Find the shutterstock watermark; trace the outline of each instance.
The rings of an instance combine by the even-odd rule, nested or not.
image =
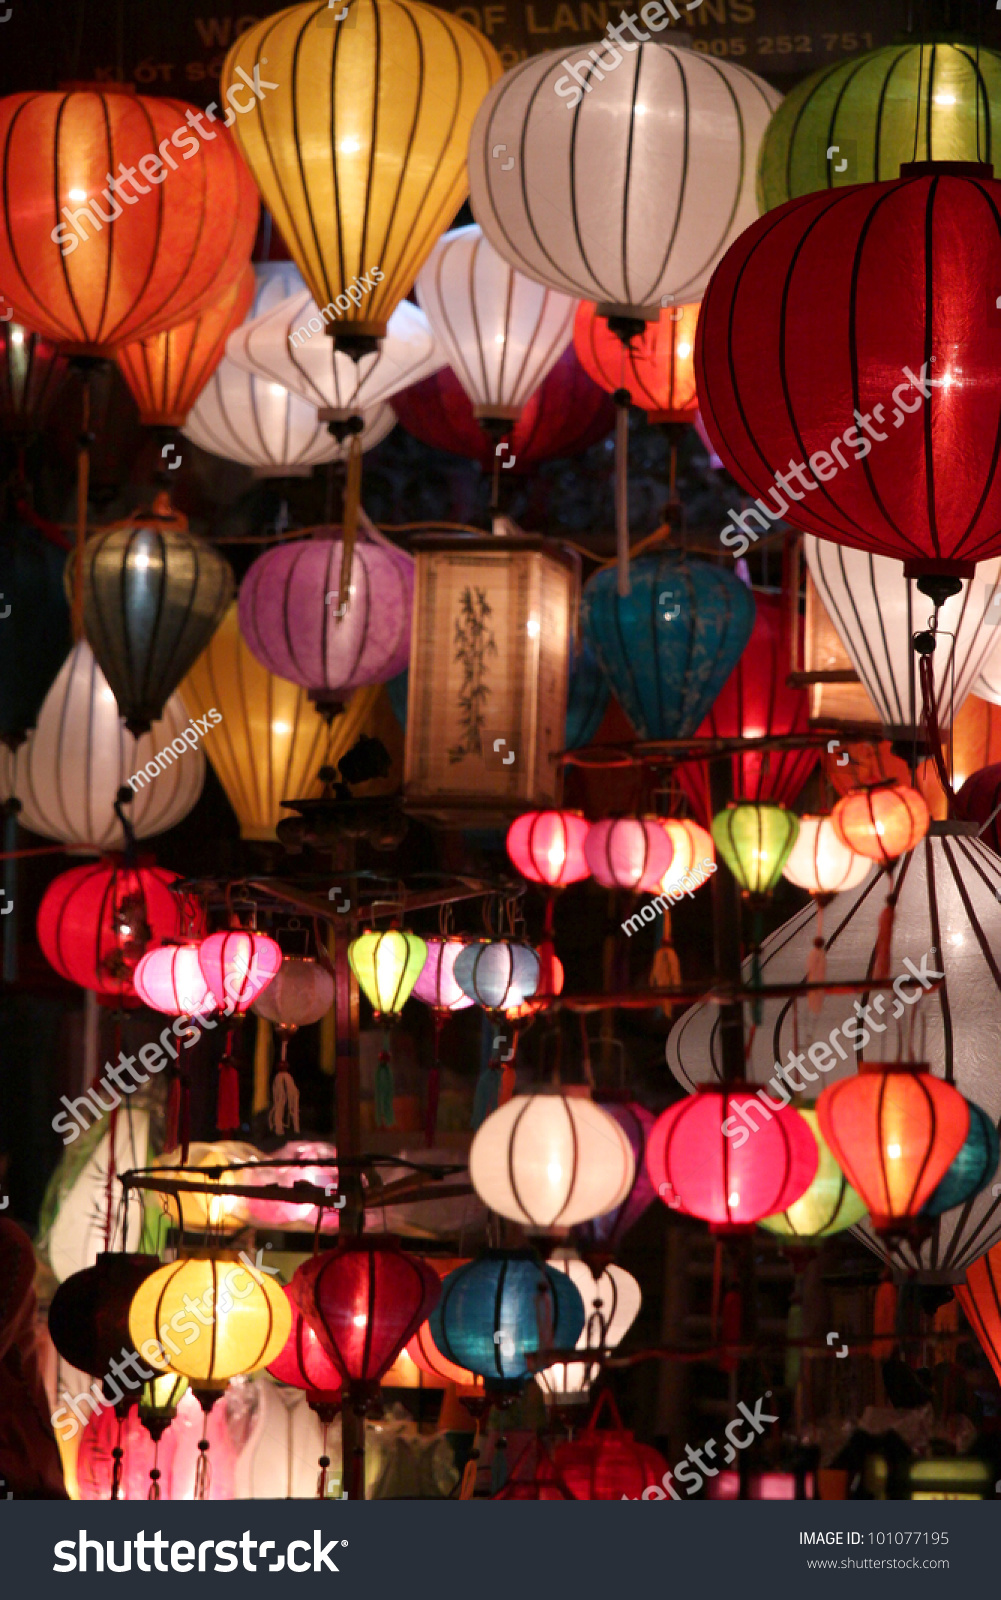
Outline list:
[[[601,48],[612,52],[612,60],[599,54],[599,49],[592,48],[575,65],[565,58],[561,63],[570,75],[559,77],[554,86],[556,94],[565,100],[568,109],[573,110],[594,86],[592,79],[601,81],[623,61],[623,52],[633,53],[641,43],[651,42],[652,33],[658,33],[670,26],[671,21],[681,21],[682,14],[670,0],[654,0],[640,8],[639,15],[622,12],[618,23],[607,25]],[[689,0],[684,11],[693,12],[701,6],[703,0]],[[637,25],[640,18],[651,33],[646,33]],[[623,29],[629,28],[632,39],[622,38]],[[586,68],[587,76],[581,74],[581,68]]]
[[[197,748],[199,737],[207,732],[211,726],[217,726],[224,718],[213,706],[205,718],[193,718],[191,724],[176,738],[127,781],[134,793],[156,777],[189,749]]]
[[[876,443],[885,441],[890,435],[873,425],[884,423],[884,406],[880,402],[867,414],[854,410],[854,423],[830,441],[829,449],[814,452],[806,463],[790,460],[787,470],[773,474],[777,488],[768,489],[768,497],[774,497],[777,507],[774,511],[765,499],[757,498],[752,506],[741,512],[730,511],[728,523],[719,536],[721,544],[734,551],[735,560],[745,555],[753,542],[789,513],[789,501],[801,502],[820,486],[807,475],[809,469],[822,484],[834,478],[838,471],[866,458]],[[906,382],[899,384],[891,396],[894,403],[893,428],[899,428],[907,415],[917,411],[935,387],[948,387],[956,373],[936,380],[927,376],[930,361],[925,361],[918,376],[906,367],[902,369]],[[905,404],[905,395],[916,389],[919,395],[912,405]],[[845,458],[841,446],[856,452],[851,461]],[[793,479],[801,488],[793,488]]]
[[[279,1572],[285,1570],[295,1573],[340,1572],[329,1552],[348,1545],[348,1540],[335,1538],[324,1543],[321,1531],[314,1528],[312,1546],[307,1539],[293,1539],[281,1554],[274,1539],[257,1540],[246,1529],[239,1539],[204,1539],[195,1544],[185,1539],[169,1540],[159,1529],[151,1536],[142,1530],[132,1539],[123,1538],[120,1563],[114,1538],[104,1542],[90,1538],[86,1529],[79,1529],[77,1538],[62,1539],[53,1545],[54,1562],[52,1570],[57,1573],[87,1572],[88,1553],[93,1556],[95,1572],[103,1573],[106,1551],[109,1573],[130,1572],[134,1546],[137,1570],[143,1572],[210,1572],[231,1573],[237,1570]],[[258,1567],[254,1558],[267,1563],[269,1551],[275,1553],[269,1564]],[[297,1559],[299,1550],[307,1552],[303,1560]],[[212,1566],[208,1565],[208,1552],[212,1552]],[[154,1566],[145,1558],[153,1556]]]
[[[772,1391],[766,1390],[765,1395],[757,1400],[752,1412],[743,1401],[737,1403],[738,1417],[732,1418],[724,1430],[727,1446],[718,1466],[708,1465],[704,1457],[711,1461],[716,1459],[716,1444],[713,1438],[697,1449],[686,1444],[684,1457],[673,1469],[662,1476],[662,1488],[651,1486],[645,1489],[639,1497],[622,1495],[621,1499],[664,1500],[669,1497],[681,1501],[682,1497],[673,1486],[675,1481],[683,1485],[687,1496],[695,1495],[702,1486],[704,1479],[717,1476],[723,1466],[731,1465],[738,1452],[753,1444],[765,1430],[765,1426],[779,1421],[778,1416],[766,1413],[764,1409],[765,1400],[771,1397]],[[737,1432],[745,1422],[750,1425],[750,1433],[739,1438]]]
[[[622,922],[621,929],[629,937],[646,923],[651,923],[671,904],[678,903],[686,895],[694,899],[694,893],[717,869],[716,863],[708,858],[689,870],[674,884],[640,908],[639,912]]]
[[[321,331],[328,321],[334,321],[350,308],[351,304],[360,305],[365,293],[370,292],[384,277],[383,271],[375,266],[360,277],[356,276],[349,287],[333,301],[288,336],[290,344],[297,348],[315,333]]]

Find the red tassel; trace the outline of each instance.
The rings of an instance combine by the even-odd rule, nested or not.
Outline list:
[[[501,1083],[498,1095],[498,1107],[505,1104],[513,1097],[516,1081],[516,1075],[514,1061],[504,1063],[502,1067]]]
[[[225,1133],[238,1130],[240,1126],[240,1108],[239,1075],[235,1064],[228,1054],[219,1061],[216,1126],[218,1132]]]

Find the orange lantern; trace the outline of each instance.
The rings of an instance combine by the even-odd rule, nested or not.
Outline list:
[[[669,890],[681,885],[691,872],[697,874],[700,867],[706,870],[716,859],[715,845],[711,834],[699,824],[689,819],[665,818],[660,821],[673,846],[674,852],[671,862],[659,886],[659,892],[664,895]]]
[[[17,320],[57,342],[65,353],[108,357],[122,345],[191,319],[240,273],[250,255],[257,227],[259,205],[254,183],[224,123],[178,99],[138,96],[129,85],[103,83],[47,93],[19,92],[0,100],[0,188],[0,281]]]
[[[451,1361],[440,1352],[431,1335],[429,1322],[425,1321],[405,1347],[407,1354],[420,1371],[435,1381],[435,1386],[449,1381],[464,1388],[483,1387],[483,1378]]]
[[[931,820],[928,806],[918,791],[902,783],[853,791],[837,802],[832,813],[834,829],[841,841],[858,854],[885,865],[911,849],[927,834]]]
[[[955,1288],[954,1293],[1001,1383],[1001,1245],[995,1245],[988,1253],[969,1265],[966,1272],[966,1283]]]
[[[182,428],[189,413],[224,355],[226,342],[231,332],[244,321],[257,291],[253,266],[248,263],[239,276],[194,319],[120,348],[116,360],[138,406],[143,425]]]
[[[574,347],[584,369],[600,386],[612,393],[622,388],[628,392],[631,403],[645,410],[651,423],[694,424],[698,406],[694,370],[694,350],[699,304],[661,309],[659,320],[644,324],[643,330],[625,345],[609,328],[608,322],[591,302],[583,301],[578,308],[574,329]]]
[[[815,1105],[822,1134],[842,1170],[868,1207],[873,1227],[878,1233],[907,1233],[909,1220],[915,1219],[961,1149],[969,1132],[969,1108],[963,1096],[951,1085],[935,1077],[923,1066],[904,1063],[862,1063],[858,1075],[826,1086]]]

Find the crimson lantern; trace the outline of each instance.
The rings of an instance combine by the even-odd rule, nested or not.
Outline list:
[[[154,866],[148,859],[130,867],[119,856],[63,872],[51,882],[40,903],[37,920],[37,935],[43,954],[56,971],[72,982],[94,991],[100,1000],[128,1007],[139,1004],[131,980],[139,960],[150,943],[182,937],[191,921],[192,909],[174,890],[179,875]]]
[[[199,963],[199,942],[167,944],[146,952],[138,963],[133,976],[133,985],[140,1000],[149,1008],[171,1016],[200,1014],[215,1009],[216,1003]]]
[[[280,1382],[308,1393],[310,1406],[338,1404],[343,1381],[341,1371],[327,1354],[318,1336],[297,1305],[290,1285],[283,1288],[292,1312],[292,1326],[286,1345],[268,1367],[268,1372]]]
[[[757,503],[731,518],[721,541],[740,555],[780,519],[827,539],[906,561],[908,576],[973,577],[974,563],[1001,551],[1001,477],[997,444],[1001,419],[1001,323],[988,285],[1001,284],[1001,187],[989,165],[920,163],[904,167],[900,179],[805,195],[771,211],[741,234],[718,266],[704,298],[696,342],[696,377],[703,419],[724,464]]]
[[[836,835],[855,853],[884,865],[913,848],[928,832],[931,818],[927,805],[918,791],[901,782],[852,791],[837,802],[831,814],[831,819]]]
[[[858,1074],[827,1086],[815,1104],[821,1132],[846,1177],[865,1203],[874,1229],[880,1233],[906,1233],[909,1220],[916,1218],[963,1146],[969,1130],[969,1106],[959,1091],[921,1066],[900,1062],[890,1064],[861,1062]]]
[[[510,448],[501,456],[501,466],[515,476],[528,472],[546,460],[579,454],[606,436],[614,425],[614,406],[609,396],[587,376],[572,348],[565,350],[536,391],[529,398],[507,436]],[[472,404],[457,377],[447,366],[391,398],[391,404],[406,431],[435,448],[478,460],[484,471],[493,471],[497,462],[495,443],[475,418]]]
[[[558,1443],[553,1454],[553,1465],[557,1474],[576,1500],[639,1500],[646,1491],[671,1480],[667,1461],[652,1447],[637,1442],[631,1432],[623,1428],[611,1391],[603,1390],[586,1427],[571,1441]],[[597,1423],[603,1407],[609,1408],[613,1427],[599,1428]]]
[[[651,423],[694,424],[698,409],[694,369],[694,351],[699,304],[662,308],[658,320],[642,324],[642,330],[626,344],[610,328],[606,316],[599,316],[596,305],[584,300],[578,306],[574,328],[574,346],[585,371],[607,391],[626,390],[632,404],[645,410]]]
[[[219,118],[200,140],[186,122],[206,115],[181,100],[137,95],[130,85],[103,82],[49,93],[19,92],[0,100],[0,145],[2,149],[0,228],[0,280],[18,321],[54,340],[66,352],[109,357],[119,346],[192,318],[238,275],[251,255],[260,209],[254,184],[231,136]]]
[[[605,819],[591,825],[584,843],[584,856],[596,881],[605,888],[617,888],[640,892],[654,892],[672,864],[674,844],[657,817]]]
[[[591,870],[583,853],[590,826],[580,812],[551,810],[528,812],[516,818],[509,828],[506,841],[508,854],[517,871],[529,881],[555,888],[589,877]]]
[[[244,1014],[264,988],[272,981],[282,965],[282,950],[275,940],[255,931],[236,928],[215,933],[203,940],[199,948],[199,966],[219,1009],[228,1008],[240,1015]]]
[[[819,1160],[817,1143],[807,1122],[791,1107],[766,1105],[746,1084],[734,1084],[718,1088],[701,1087],[692,1095],[667,1109],[656,1122],[648,1138],[646,1153],[647,1170],[660,1198],[670,1207],[707,1221],[716,1232],[749,1227],[762,1218],[787,1209],[806,1191],[815,1176]]]
[[[695,737],[751,740],[765,737],[805,735],[809,730],[809,696],[807,688],[788,688],[789,651],[782,596],[755,593],[756,616],[750,639]],[[734,754],[731,759],[733,793],[737,798],[789,806],[797,799],[819,758],[819,749],[755,750]],[[708,769],[705,763],[685,763],[678,769],[682,787],[700,821],[708,828],[712,815],[708,792]]]

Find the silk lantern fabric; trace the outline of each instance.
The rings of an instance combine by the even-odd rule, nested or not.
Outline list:
[[[226,58],[220,83],[223,90],[257,67],[278,85],[235,121],[234,131],[266,204],[318,304],[324,307],[374,267],[384,275],[338,322],[345,332],[382,338],[389,316],[410,289],[433,243],[460,208],[467,191],[466,153],[473,117],[487,89],[502,71],[498,56],[485,37],[464,20],[428,6],[389,0],[353,0],[349,28],[336,25],[326,5],[300,4],[261,20],[239,36]]]
[[[623,1268],[612,1264],[597,1272],[579,1258],[561,1253],[546,1262],[550,1268],[565,1272],[575,1284],[584,1304],[587,1321],[575,1348],[582,1351],[612,1349],[619,1345],[638,1315],[642,1302],[641,1290],[635,1278]],[[538,1375],[537,1381],[548,1399],[555,1401],[584,1399],[602,1369],[596,1363],[580,1362],[554,1363]]]
[[[530,1372],[526,1357],[545,1348],[573,1348],[585,1327],[586,1313],[580,1294],[570,1277],[540,1261],[532,1250],[491,1250],[447,1274],[441,1286],[441,1297],[428,1322],[435,1345],[450,1361],[483,1377],[490,1388],[518,1388]]]
[[[164,945],[146,952],[139,961],[133,976],[134,991],[145,1005],[166,1015],[192,1015],[216,1009],[216,1002],[202,971],[198,960],[199,942],[190,942]]]
[[[922,701],[917,658],[911,643],[913,634],[927,627],[930,602],[904,574],[903,563],[806,535],[803,544],[808,568],[819,596],[883,724],[888,739],[911,739],[922,724]],[[939,637],[931,659],[935,688],[934,704],[940,727],[950,727],[982,673],[996,660],[1001,631],[994,623],[1001,622],[1001,560],[980,562],[974,576],[941,606],[938,618]]]
[[[256,931],[234,928],[214,933],[203,940],[199,949],[199,966],[220,1010],[230,1004],[238,1015],[246,1012],[257,997],[276,976],[282,964],[282,951],[276,941]]]
[[[965,1282],[955,1288],[955,1294],[1000,1382],[1001,1378],[1001,1246],[995,1245],[989,1253],[967,1267]]]
[[[193,319],[119,349],[116,362],[139,408],[141,423],[151,426],[180,427],[223,356],[228,335],[245,319],[255,296],[256,282],[251,264]]]
[[[469,176],[473,214],[491,243],[509,263],[539,282],[567,294],[597,302],[599,313],[656,317],[667,300],[683,303],[697,301],[726,246],[755,218],[752,176],[757,147],[781,96],[754,73],[648,38],[625,57],[611,43],[593,54],[560,48],[530,57],[507,72],[483,100],[469,142]],[[597,60],[618,66],[605,75]],[[498,145],[511,153],[502,162]]]
[[[516,870],[528,880],[555,888],[586,878],[591,870],[585,858],[584,848],[590,825],[580,813],[569,811],[537,811],[523,814],[512,823],[507,832],[506,846],[509,857]]]
[[[995,447],[1001,413],[1001,319],[983,285],[1001,280],[1000,186],[986,167],[971,167],[967,176],[923,172],[888,183],[806,196],[771,212],[747,229],[722,261],[704,298],[696,343],[696,376],[703,420],[728,470],[758,502],[743,519],[744,534],[726,533],[723,541],[740,552],[778,518],[827,539],[909,562],[945,562],[956,576],[972,576],[971,564],[1001,552],[1001,484]]]
[[[13,750],[35,723],[39,710],[72,645],[69,610],[62,582],[66,553],[22,522],[5,522],[0,531],[0,611],[5,612],[0,629],[0,740]]]
[[[186,517],[174,512],[166,495],[160,495],[149,513],[140,513],[88,539],[83,552],[83,620],[87,638],[110,685],[130,731],[137,735],[147,732],[173,690],[207,644],[232,599],[234,580],[229,563],[211,546],[189,531]]]
[[[612,399],[587,376],[571,346],[566,349],[525,404],[506,436],[510,447],[500,458],[502,469],[516,477],[531,471],[545,460],[577,455],[608,435],[615,423]],[[393,395],[392,406],[404,429],[428,445],[479,461],[484,471],[493,471],[497,461],[495,442],[475,419],[472,403],[451,368],[447,367]]]
[[[690,738],[720,691],[752,634],[756,605],[750,590],[727,569],[688,559],[686,554],[667,549],[637,557],[630,565],[630,594],[619,596],[615,569],[604,568],[589,579],[582,594],[581,627],[620,703],[641,738],[650,740]]]
[[[1001,55],[992,49],[958,40],[901,41],[828,65],[794,86],[774,115],[762,141],[758,161],[758,205],[765,213],[793,198],[817,191],[898,178],[901,163],[931,160],[976,162],[991,150],[991,131],[1001,119]]]
[[[645,410],[650,423],[694,424],[698,408],[694,371],[694,347],[699,305],[667,307],[626,345],[612,331],[593,303],[584,301],[578,306],[574,326],[574,347],[587,373],[611,394],[620,389],[626,390],[632,404]]]
[[[467,943],[456,957],[453,967],[455,980],[466,995],[486,1010],[507,1010],[522,1004],[536,993],[540,976],[540,961],[538,952],[527,944],[510,940],[484,940]]]
[[[614,1255],[624,1237],[657,1197],[649,1178],[645,1162],[646,1144],[655,1121],[654,1114],[635,1101],[606,1098],[599,1095],[596,1102],[620,1125],[630,1144],[634,1160],[634,1176],[628,1191],[619,1204],[573,1229],[573,1239],[579,1251],[590,1259]]]
[[[760,1226],[777,1235],[806,1242],[817,1241],[843,1231],[861,1220],[866,1214],[866,1204],[848,1182],[821,1133],[816,1111],[802,1106],[798,1114],[810,1127],[818,1147],[818,1165],[815,1177],[800,1198],[779,1213],[760,1219]]]
[[[5,431],[24,436],[42,428],[67,375],[68,365],[54,343],[14,322],[0,320],[0,423]]]
[[[281,1030],[292,1031],[319,1021],[330,1009],[334,1000],[334,980],[332,974],[315,959],[285,955],[276,975],[253,1003],[253,1011]]]
[[[712,836],[720,854],[743,891],[751,896],[768,895],[775,887],[798,835],[799,819],[795,814],[778,805],[760,802],[738,802],[729,805],[712,819]]]
[[[571,341],[576,301],[539,285],[514,270],[494,249],[476,225],[447,232],[435,245],[415,284],[417,301],[427,317],[439,347],[472,403],[476,419],[516,420],[526,402]]]
[[[405,1253],[393,1239],[364,1237],[342,1240],[335,1250],[323,1252],[298,1267],[292,1280],[290,1297],[317,1335],[323,1350],[347,1383],[362,1386],[377,1384],[402,1348],[424,1322],[438,1301],[441,1286],[437,1272],[421,1258]]]
[[[597,882],[607,888],[625,889],[634,892],[653,892],[667,873],[673,860],[673,843],[657,817],[622,817],[603,820],[591,825],[583,841],[583,852],[586,864]]]
[[[430,938],[425,941],[427,953],[424,964],[412,990],[413,996],[440,1012],[464,1009],[473,1004],[472,998],[464,993],[454,975],[455,960],[464,948],[464,941],[456,939]]]
[[[335,703],[353,688],[384,682],[398,674],[409,662],[413,569],[412,558],[394,548],[360,541],[352,553],[347,597],[339,596],[343,542],[332,536],[285,542],[258,557],[247,572],[239,592],[239,628],[252,653],[269,670],[305,687],[320,707]],[[327,598],[337,596],[337,607]],[[346,614],[335,615],[346,604]]]
[[[64,352],[110,356],[122,345],[192,318],[241,272],[254,244],[259,209],[253,183],[229,131],[219,122],[200,140],[185,120],[198,109],[178,99],[137,95],[128,86],[103,83],[55,92],[23,91],[0,100],[0,143],[2,147],[0,229],[0,280],[18,321],[57,343]],[[108,198],[108,173],[139,167],[143,177],[117,180]]]
[[[130,978],[148,943],[181,936],[191,908],[173,888],[179,875],[149,864],[127,865],[118,857],[75,868],[59,875],[48,885],[39,907],[36,926],[39,944],[47,960],[63,978],[96,992],[99,999],[130,1007],[137,1003]]]
[[[996,1174],[1001,1154],[997,1129],[983,1109],[971,1101],[967,1101],[970,1121],[966,1139],[944,1175],[922,1208],[924,1215],[937,1216],[964,1203],[982,1190]]]
[[[113,807],[119,790],[134,775],[138,780],[126,813],[138,839],[165,832],[187,816],[199,799],[204,782],[205,760],[201,747],[181,740],[182,729],[191,727],[183,702],[175,693],[167,700],[161,717],[139,739],[125,729],[115,697],[87,642],[82,639],[71,651],[40,708],[36,727],[14,754],[0,748],[0,798],[15,797],[20,803],[22,825],[43,837],[59,840],[75,853],[123,848],[126,836]],[[160,769],[150,777],[142,769],[165,750]],[[181,744],[182,754],[171,748],[175,739]]]
[[[814,896],[823,898],[852,889],[864,882],[872,869],[872,860],[854,852],[838,834],[831,818],[804,815],[799,818],[799,832],[781,872],[786,879]]]
[[[517,1095],[487,1116],[475,1133],[469,1153],[470,1181],[482,1201],[493,1211],[518,1222],[531,1231],[546,1231],[585,1222],[623,1203],[633,1184],[636,1166],[630,1141],[620,1124],[591,1100],[559,1094]]]
[[[280,1355],[291,1330],[291,1309],[280,1285],[249,1262],[193,1256],[187,1256],[159,1268],[142,1283],[132,1302],[128,1327],[137,1348],[142,1350],[145,1341],[162,1342],[162,1330],[172,1327],[172,1318],[183,1313],[191,1299],[208,1308],[208,1321],[188,1319],[186,1326],[198,1330],[194,1341],[184,1340],[177,1351],[168,1346],[161,1361],[147,1347],[143,1355],[156,1370],[179,1372],[193,1385],[223,1386],[232,1377],[260,1370]]]
[[[270,1374],[280,1382],[309,1393],[311,1398],[338,1399],[343,1380],[341,1372],[326,1353],[317,1334],[306,1320],[293,1297],[291,1287],[287,1285],[284,1290],[292,1316],[292,1326],[285,1345],[268,1367]]]

